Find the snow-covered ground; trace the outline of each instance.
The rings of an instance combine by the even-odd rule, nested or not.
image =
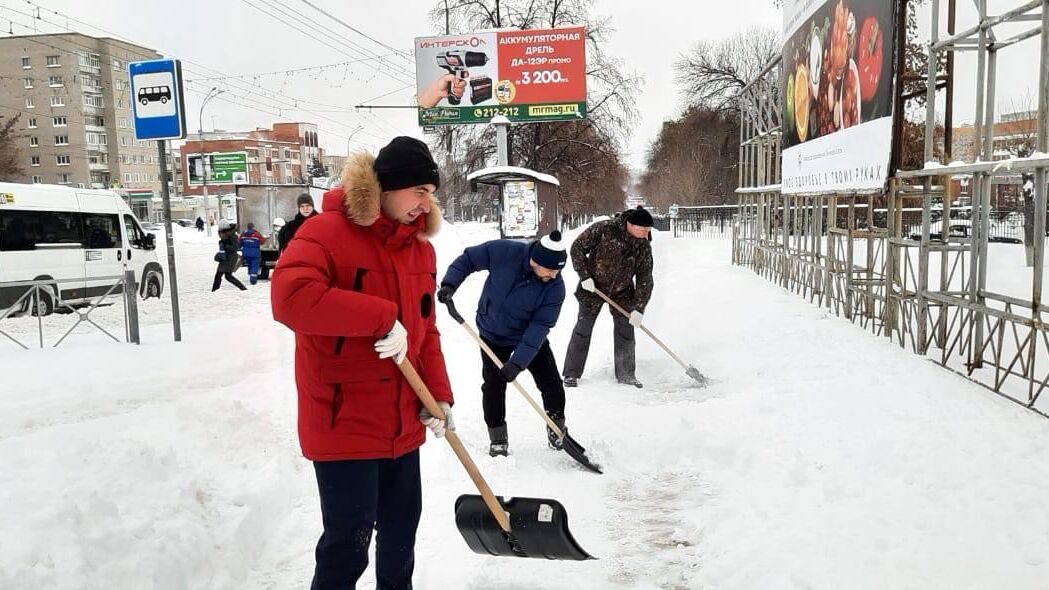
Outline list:
[[[1045,588],[1049,568],[1049,422],[778,288],[745,269],[730,266],[728,241],[674,239],[656,236],[656,293],[645,322],[662,340],[718,383],[699,391],[664,352],[639,333],[638,362],[643,391],[617,385],[612,377],[611,320],[601,316],[582,387],[568,391],[568,427],[607,472],[592,475],[546,447],[543,424],[511,389],[508,407],[512,457],[489,459],[480,403],[480,354],[471,338],[443,313],[439,318],[445,352],[457,397],[457,428],[497,494],[558,498],[567,508],[573,534],[598,561],[558,562],[483,557],[470,552],[454,527],[452,503],[472,486],[445,442],[431,440],[423,447],[424,511],[417,546],[416,586],[423,589],[756,588]],[[1,339],[0,447],[0,588],[307,588],[321,522],[312,470],[296,449],[292,333],[271,320],[266,283],[242,293],[228,286],[211,294],[213,240],[180,230],[177,237],[185,342],[172,343],[167,299],[142,303],[143,345],[137,348],[84,332],[56,349],[24,351]],[[494,236],[490,225],[448,226],[436,241],[441,269],[465,246]],[[561,357],[577,311],[570,297],[551,341]],[[475,276],[456,294],[457,303],[470,317],[483,281]],[[17,319],[6,327],[29,330],[36,323]],[[370,570],[359,587],[374,588]]]

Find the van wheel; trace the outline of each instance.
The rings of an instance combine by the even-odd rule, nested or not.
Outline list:
[[[147,282],[144,299],[154,298],[160,298],[161,288],[160,279],[155,275],[151,275]]]
[[[45,292],[37,291],[27,298],[26,304],[26,309],[33,317],[46,317],[55,312],[55,301],[53,293],[50,288],[46,288]]]

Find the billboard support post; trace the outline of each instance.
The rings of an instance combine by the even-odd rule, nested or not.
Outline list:
[[[492,119],[491,123],[495,126],[496,130],[497,158],[497,162],[499,166],[507,166],[509,161],[508,152],[508,143],[507,139],[510,122],[506,117],[499,116]]]

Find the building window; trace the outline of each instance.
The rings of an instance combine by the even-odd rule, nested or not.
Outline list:
[[[79,60],[79,64],[83,67],[89,67],[91,68],[100,69],[100,56],[97,54],[92,54],[88,55],[82,54],[78,55]]]
[[[25,104],[26,108],[34,108],[34,102],[32,97],[26,97],[25,100]]]
[[[121,129],[127,129],[128,127],[128,123],[127,119],[123,118],[119,118],[118,121],[118,128]]]
[[[121,142],[121,146],[128,147],[130,142],[129,141],[127,136],[121,136],[120,140]]]
[[[31,137],[30,138],[30,146],[33,147],[38,147],[39,143],[38,142],[38,138],[34,136],[33,136]]]
[[[64,101],[62,96],[52,95],[50,98],[50,105],[53,107],[60,107],[65,106]]]
[[[60,56],[56,55],[50,55],[46,57],[46,61],[47,67],[60,67]]]
[[[56,161],[57,165],[62,166],[66,166],[70,165],[70,155],[56,155]]]
[[[30,62],[30,58],[27,56],[23,56],[21,59],[21,65],[23,69],[30,69],[31,67]]]
[[[104,117],[96,115],[88,115],[84,117],[85,124],[90,126],[105,127]]]
[[[63,173],[59,175],[59,184],[71,184],[71,175],[67,173]]]
[[[86,137],[88,145],[92,145],[103,146],[107,145],[107,135],[103,133],[87,132]]]
[[[104,106],[103,96],[99,95],[91,95],[85,94],[83,97],[83,102],[84,106],[88,106],[100,108]]]
[[[130,173],[124,173],[123,175],[125,184],[130,183],[131,181],[131,177]]]
[[[62,76],[49,76],[48,83],[50,87],[60,87],[64,86]]]
[[[124,68],[123,64],[120,60],[116,59],[112,59],[112,67],[114,71],[122,71]]]
[[[63,116],[59,116],[57,117],[53,117],[53,127],[66,127],[68,123],[67,117]]]
[[[97,92],[102,92],[102,83],[100,78],[92,76],[86,76],[86,75],[81,78],[85,90]]]
[[[24,79],[24,88],[28,89],[32,89],[34,87],[33,84],[33,79],[28,77],[27,77],[25,78]]]
[[[69,145],[68,136],[64,135],[55,136],[55,146],[64,145]]]
[[[32,156],[31,159],[31,166],[40,166],[40,157],[38,156]]]
[[[38,127],[37,124],[37,119],[35,118],[31,118],[29,119],[28,120],[28,128],[31,129],[35,129]]]
[[[32,178],[32,183],[37,184],[42,183],[42,180],[41,176],[37,175],[33,175]]]

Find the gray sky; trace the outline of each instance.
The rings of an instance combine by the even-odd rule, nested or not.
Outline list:
[[[77,19],[184,61],[184,77],[189,80],[187,122],[190,130],[197,130],[201,94],[215,85],[228,91],[206,106],[203,128],[246,129],[268,126],[279,119],[318,122],[322,146],[332,153],[345,154],[349,135],[360,125],[364,128],[353,136],[353,144],[376,150],[395,134],[422,135],[413,110],[384,110],[353,112],[353,106],[388,93],[373,103],[410,105],[414,92],[412,62],[320,15],[300,0],[183,0],[179,2],[148,0],[33,0],[45,8],[40,16],[60,26],[37,21],[40,32],[52,32],[66,27],[99,36],[108,34],[65,17]],[[630,166],[641,168],[645,150],[665,120],[678,114],[680,97],[674,84],[672,66],[675,59],[700,39],[719,39],[756,25],[781,26],[781,16],[770,0],[692,1],[598,0],[598,13],[612,17],[615,31],[608,50],[646,78],[638,103],[642,116],[628,146]],[[433,0],[363,1],[309,0],[374,39],[411,55],[413,37],[440,33],[431,28],[427,15]],[[999,104],[1010,102],[1035,86],[1034,58],[1001,60]],[[372,60],[296,74],[247,76],[231,80],[223,78],[351,61],[376,54],[384,54],[390,67],[377,71]],[[32,8],[21,0],[0,0],[0,24],[13,19],[15,34],[26,34],[31,20],[9,10],[27,12]],[[959,62],[959,93],[970,95],[975,85],[975,60],[963,57]],[[291,28],[292,18],[278,13],[275,5],[330,28],[303,32]],[[969,22],[969,3],[960,0],[959,24]],[[960,105],[955,119],[972,118],[972,106]],[[1028,42],[1016,50],[1018,54],[1037,52],[1037,42]],[[1017,4],[1014,0],[991,0],[992,7]],[[247,87],[266,94],[265,99],[245,93]],[[251,4],[280,16],[280,20],[263,14]]]

